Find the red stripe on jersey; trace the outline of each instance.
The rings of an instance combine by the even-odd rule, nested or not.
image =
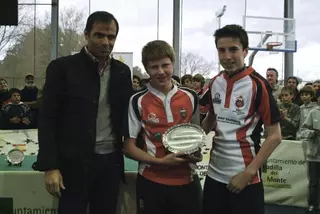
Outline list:
[[[259,105],[258,111],[259,111],[261,118],[265,126],[271,125],[271,116],[270,101],[270,97],[266,86],[264,81],[258,76],[254,75],[261,84],[261,101],[261,105]]]
[[[238,142],[239,142],[245,166],[247,168],[254,158],[253,154],[252,153],[250,144],[246,139],[246,134],[248,130],[252,125],[254,121],[255,118],[252,118],[250,122],[245,126],[244,127],[237,131],[236,136]],[[252,182],[252,183],[256,183],[259,182],[259,179],[257,174],[253,177]]]

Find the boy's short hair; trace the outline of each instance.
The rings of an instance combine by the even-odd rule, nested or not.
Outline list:
[[[286,86],[281,89],[281,94],[280,95],[283,93],[287,92],[291,95],[294,95],[294,90],[290,87]]]
[[[11,98],[14,93],[19,93],[17,94],[21,95],[20,90],[17,88],[11,88],[9,91],[9,95]]]
[[[191,74],[184,74],[186,75],[182,76],[181,80],[181,84],[184,84],[186,80],[188,80],[192,81],[193,78]]]
[[[181,80],[179,76],[175,75],[173,75],[172,78],[173,79],[180,84],[181,84]]]
[[[145,68],[151,60],[152,61],[153,61],[162,59],[168,57],[172,62],[173,64],[175,61],[175,53],[172,47],[166,42],[162,40],[156,40],[149,42],[143,47],[142,52],[142,62]]]
[[[312,97],[316,96],[315,95],[314,90],[311,88],[313,87],[305,86],[300,90],[300,95],[304,94],[308,94]]]
[[[239,39],[240,42],[243,48],[243,49],[247,49],[249,45],[249,41],[247,32],[245,30],[242,26],[234,24],[230,24],[232,25],[227,25],[215,31],[214,35],[215,39],[215,43],[217,47],[218,40],[221,38],[229,37]]]
[[[199,74],[197,74],[193,77],[193,81],[200,81],[201,83],[201,87],[203,87],[205,83],[205,77],[204,79],[203,75]]]
[[[294,79],[296,82],[298,86],[299,84],[299,79],[298,78],[294,76],[291,76],[287,78],[286,82],[287,84],[290,79]]]
[[[133,75],[132,79],[136,79],[139,80],[140,83],[141,79],[138,75]]]
[[[0,81],[4,81],[7,85],[8,84],[7,80],[3,78],[0,78]]]

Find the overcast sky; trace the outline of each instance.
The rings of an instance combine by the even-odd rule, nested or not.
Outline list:
[[[191,52],[201,55],[207,59],[216,61],[216,51],[212,34],[217,29],[217,22],[215,16],[215,12],[219,10],[223,5],[227,5],[227,10],[221,20],[221,25],[232,24],[243,24],[242,19],[245,12],[245,0],[183,0],[182,41],[182,52]],[[91,12],[98,10],[105,10],[114,14],[118,20],[120,25],[120,29],[118,38],[116,42],[115,51],[128,52],[134,52],[134,66],[137,65],[141,66],[141,48],[149,41],[157,39],[157,0],[91,0]],[[319,20],[320,16],[317,9],[320,8],[320,0],[295,0],[296,38],[298,41],[298,51],[294,55],[294,75],[298,76],[307,81],[320,79],[318,51],[320,48],[320,24]],[[283,18],[283,0],[247,0],[247,15]],[[172,45],[173,5],[172,0],[160,0],[160,16],[159,39],[165,40]],[[269,55],[269,52],[258,52],[255,58],[253,66],[258,72],[265,76],[265,72],[268,67],[276,67],[282,74],[283,66],[283,53]],[[247,23],[248,30],[254,30],[254,26],[258,26],[260,30],[282,31],[282,21],[274,21],[266,22],[257,20],[253,20]],[[86,15],[89,15],[89,0],[60,0],[60,8],[69,7],[76,7],[80,10],[87,11]],[[250,46],[256,46],[261,36],[257,35],[254,37],[250,37]],[[50,0],[37,0],[37,2],[44,3],[50,2]],[[32,2],[34,0],[23,0]]]

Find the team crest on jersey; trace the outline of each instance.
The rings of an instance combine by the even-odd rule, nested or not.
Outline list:
[[[158,119],[155,113],[151,113],[149,114],[148,115],[148,121],[154,123],[159,123],[159,117]]]
[[[216,93],[213,98],[212,101],[212,102],[217,104],[221,104],[221,100],[220,95],[219,93]]]
[[[235,103],[236,107],[241,108],[244,106],[244,100],[242,96],[241,96],[237,97],[237,98]]]
[[[180,114],[183,119],[185,119],[187,117],[187,113],[186,109],[182,108],[180,111]]]

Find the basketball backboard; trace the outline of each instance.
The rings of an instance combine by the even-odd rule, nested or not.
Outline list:
[[[246,16],[246,14],[243,18],[243,26],[246,30],[248,34],[249,40],[249,50],[263,51],[286,52],[297,52],[297,42],[295,36],[295,19],[289,18],[264,17],[260,16]],[[272,43],[274,45],[278,45],[270,49],[270,46],[267,45]]]

